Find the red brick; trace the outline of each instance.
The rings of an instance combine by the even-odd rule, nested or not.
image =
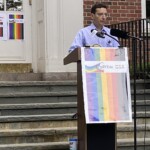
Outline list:
[[[87,24],[91,22],[90,12],[91,6],[96,2],[101,2],[107,4],[108,4],[108,13],[112,16],[108,18],[108,24],[115,23],[117,23],[131,20],[135,20],[141,17],[141,0],[111,0],[112,1],[108,0],[84,0],[84,25],[89,25]]]
[[[118,2],[118,5],[128,5],[128,2]]]
[[[84,4],[87,5],[93,5],[95,3],[92,1],[84,1]]]
[[[116,2],[112,2],[112,5],[118,5],[118,3]]]
[[[121,9],[126,9],[128,7],[126,6],[121,6]]]
[[[137,15],[138,14],[127,14],[127,17],[131,17],[129,18],[134,17],[135,17],[136,19]]]
[[[122,9],[121,9],[117,11],[119,12],[117,13],[125,13],[123,14],[127,13],[128,10]]]
[[[127,17],[127,14],[124,13],[119,15],[121,15],[121,17]]]
[[[86,16],[91,17],[91,13],[86,13]]]
[[[135,10],[136,15],[137,14],[141,14],[141,10]]]
[[[109,14],[114,12],[113,11],[112,9],[108,9],[108,12]]]
[[[139,2],[135,3],[136,6],[140,6],[141,4],[141,2]]]
[[[120,17],[120,14],[118,13],[116,14],[112,14],[112,17]]]
[[[84,12],[91,12],[91,10],[89,9],[84,9]]]
[[[91,5],[87,5],[86,9],[87,7],[87,9],[91,9]]]
[[[135,13],[135,10],[129,10],[129,13]]]
[[[128,5],[135,5],[135,2],[128,2]]]
[[[115,5],[113,6],[109,7],[112,9],[120,9],[120,6]]]
[[[91,21],[91,17],[84,17],[84,19],[89,21],[90,19]]]
[[[137,6],[128,6],[127,8],[132,10],[137,8],[135,7]]]
[[[113,13],[117,13],[119,11],[117,9],[113,9]]]
[[[124,17],[123,18],[119,18],[119,21],[122,22],[127,22],[128,20],[128,18]]]

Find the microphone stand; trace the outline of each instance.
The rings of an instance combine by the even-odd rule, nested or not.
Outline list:
[[[113,39],[119,43],[117,44],[120,44],[118,40],[114,37],[110,35],[105,32],[102,34],[104,34],[109,37]]]
[[[129,36],[129,38],[132,38],[132,42],[133,56],[132,55],[133,63],[133,67],[134,81],[134,85],[133,89],[134,93],[134,150],[137,150],[137,131],[136,116],[137,116],[136,113],[136,78],[137,66],[136,61],[137,63],[137,57],[136,59],[137,53],[137,40],[142,41],[142,39],[140,38],[138,38],[134,36]]]
[[[140,38],[134,36],[128,35],[129,36],[127,37],[132,39],[132,43],[133,57],[132,55],[133,63],[133,68],[134,80],[133,78],[134,82],[133,90],[134,92],[134,150],[137,150],[137,131],[136,116],[137,118],[136,111],[136,78],[137,66],[136,62],[137,64],[137,57],[136,59],[137,53],[137,41],[141,41],[144,39]]]
[[[137,42],[136,38],[132,38],[132,44],[133,54],[132,59],[133,57],[133,67],[134,81],[133,92],[134,90],[134,150],[138,149],[137,148],[137,131],[136,116],[136,70],[137,72],[136,66],[137,68],[136,64],[137,58],[136,57],[137,51],[136,53],[137,47]]]
[[[128,34],[126,39],[129,38],[133,39],[132,40],[132,45],[133,55],[132,57],[134,66],[133,64],[134,83],[134,88],[133,86],[134,96],[134,150],[137,150],[137,132],[136,117],[136,75],[137,67],[136,69],[137,65],[136,66],[137,58],[136,59],[137,52],[137,41],[142,41],[143,39],[133,36],[129,35]],[[119,41],[117,39],[110,35],[106,33],[103,33],[113,39],[119,43]]]
[[[133,78],[134,82],[133,90],[134,92],[134,150],[137,150],[137,131],[136,116],[137,118],[136,111],[136,78],[137,66],[136,62],[137,64],[137,57],[136,59],[137,53],[137,41],[141,41],[144,39],[139,38],[134,36],[128,35],[129,36],[127,37],[132,39],[132,43],[133,57],[132,55],[133,63],[133,68],[134,80]]]
[[[137,65],[136,66],[137,58],[136,59],[137,52],[137,41],[141,41],[144,39],[136,37],[135,36],[127,35],[125,39],[130,38],[132,39],[132,44],[133,56],[132,54],[133,64],[134,64],[133,67],[134,81],[134,85],[133,89],[134,93],[134,150],[137,150],[137,132],[136,117],[136,75],[137,67],[136,69]],[[104,34],[118,42],[120,44],[118,40],[112,36],[106,33],[106,32],[102,33]],[[124,37],[119,37],[122,38]]]

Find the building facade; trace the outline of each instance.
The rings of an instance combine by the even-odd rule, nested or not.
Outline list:
[[[76,66],[77,65],[73,64],[66,66],[63,65],[63,59],[68,53],[68,49],[74,38],[78,30],[87,25],[91,23],[90,10],[91,6],[96,2],[101,2],[109,6],[108,10],[110,15],[107,24],[113,24],[121,22],[125,22],[129,21],[148,17],[149,14],[147,10],[149,9],[150,1],[148,0],[88,0],[17,0],[2,0],[0,3],[0,13],[5,16],[6,15],[7,17],[11,14],[16,15],[23,15],[23,21],[24,39],[11,39],[9,38],[11,28],[10,27],[11,19],[7,18],[8,32],[7,33],[7,39],[1,39],[0,44],[0,64],[1,68],[0,72],[38,72],[43,73],[66,72],[76,72]]]

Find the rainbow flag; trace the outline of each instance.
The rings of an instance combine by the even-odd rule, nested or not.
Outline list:
[[[84,103],[85,107],[85,112],[86,122],[89,123],[104,123],[125,122],[131,122],[132,120],[131,100],[130,87],[129,77],[128,62],[127,49],[125,48],[121,49],[115,48],[82,48],[81,50],[81,54],[83,82]]]
[[[3,37],[3,22],[0,22],[0,37]]]
[[[24,21],[23,23],[24,16],[20,14],[9,14],[9,39],[24,39]]]
[[[7,15],[3,13],[1,13],[0,16],[0,40],[7,40],[8,39],[7,28]]]

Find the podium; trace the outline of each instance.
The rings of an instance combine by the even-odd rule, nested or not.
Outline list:
[[[78,141],[78,150],[116,150],[116,125],[115,123],[101,124],[86,124],[85,117],[84,106],[83,91],[82,78],[81,53],[81,49],[79,48],[77,49],[76,49],[67,55],[64,59],[64,65],[66,65],[72,63],[77,63],[77,114],[78,118],[77,121],[77,125],[78,131],[77,129]]]

